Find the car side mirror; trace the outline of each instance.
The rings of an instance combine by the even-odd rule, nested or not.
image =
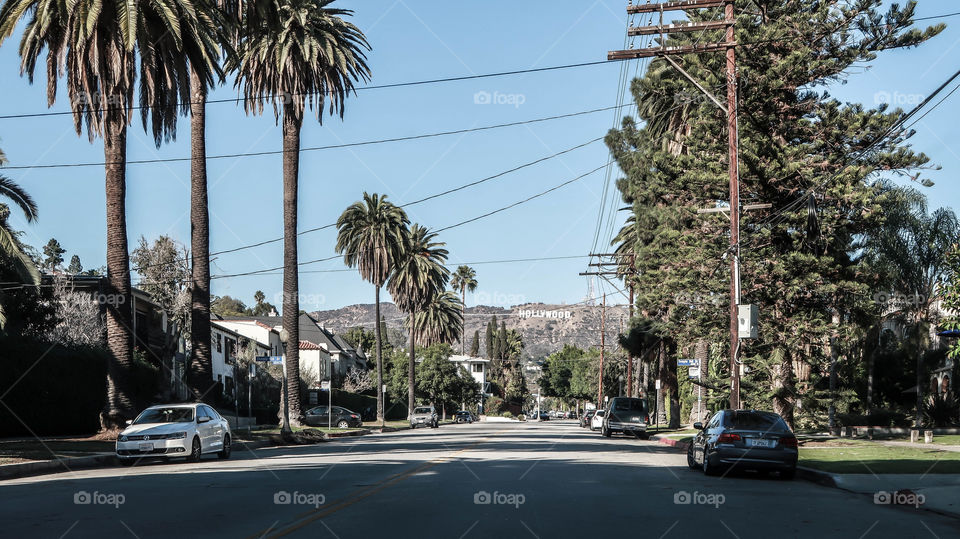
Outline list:
[[[128,426],[132,425],[133,422],[134,421],[129,419],[125,421],[125,425]]]
[[[212,419],[208,416],[199,416],[197,420],[199,424],[200,423],[205,423],[210,421]]]
[[[704,427],[702,423],[700,422],[695,422],[693,426],[695,430],[703,430]]]

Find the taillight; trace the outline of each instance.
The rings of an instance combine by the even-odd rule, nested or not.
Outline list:
[[[717,443],[730,443],[742,440],[741,439],[741,436],[737,434],[727,433],[723,433],[717,438]]]
[[[649,415],[646,415],[644,421],[645,423],[649,423],[650,421]]]
[[[785,447],[789,447],[796,448],[798,447],[798,442],[797,438],[790,436],[792,437],[784,437],[780,438],[780,444]]]

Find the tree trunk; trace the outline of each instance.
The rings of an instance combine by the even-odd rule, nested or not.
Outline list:
[[[289,414],[291,426],[299,426],[300,408],[299,327],[298,245],[297,227],[298,215],[298,184],[300,137],[301,120],[295,116],[291,106],[286,106],[283,115],[283,202],[284,234],[283,309],[282,324],[288,335],[288,344],[286,348],[286,369],[289,406]]]
[[[772,366],[771,381],[774,392],[773,405],[773,411],[779,414],[792,429],[794,422],[794,408],[790,394],[793,387],[794,375],[792,359],[789,353],[784,350],[781,362]]]
[[[125,198],[125,179],[126,123],[121,119],[107,122],[104,138],[107,240],[106,257],[107,266],[106,293],[117,301],[106,302],[106,323],[107,343],[111,356],[107,371],[107,403],[101,418],[101,426],[105,429],[123,428],[126,420],[133,417],[133,411],[129,383],[134,341],[132,318],[132,293],[126,225]]]
[[[660,382],[660,387],[656,389],[657,409],[658,422],[661,424],[666,424],[667,419],[664,395],[666,374],[665,359],[662,341],[658,346],[658,379]]]
[[[917,385],[916,406],[916,412],[915,427],[919,429],[922,425],[923,395],[923,388],[924,384],[923,375],[923,356],[922,321],[918,320],[916,329],[917,337],[916,381]]]
[[[415,387],[415,330],[414,326],[415,310],[411,310],[410,317],[410,344],[408,368],[408,420],[412,415],[412,410],[414,409]]]
[[[462,320],[465,320],[465,286],[461,286],[461,316]],[[465,347],[466,329],[465,324],[463,330],[461,333],[461,355],[465,355]]]
[[[384,421],[383,369],[382,358],[382,337],[380,317],[380,286],[377,286],[375,292],[375,317],[376,321],[375,325],[377,374],[377,420],[382,426]]]
[[[210,313],[209,227],[207,180],[205,143],[205,110],[206,88],[195,71],[191,70],[191,246],[192,275],[191,296],[191,342],[189,380],[195,400],[200,401],[215,387],[212,364]]]
[[[681,421],[680,414],[679,387],[676,358],[676,344],[672,340],[664,344],[665,355],[664,359],[666,368],[666,379],[664,383],[668,389],[670,407],[669,428],[676,429],[680,427]]]

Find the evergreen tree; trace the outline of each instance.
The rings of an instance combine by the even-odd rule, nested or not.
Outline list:
[[[741,407],[773,408],[791,424],[798,397],[803,398],[830,360],[830,337],[836,336],[855,354],[858,330],[854,322],[875,306],[868,301],[876,273],[859,262],[858,239],[883,224],[883,192],[877,180],[880,173],[920,176],[929,158],[910,150],[904,142],[913,134],[897,125],[903,110],[842,103],[819,90],[846,77],[885,50],[915,47],[944,30],[942,24],[922,30],[911,27],[916,1],[891,5],[884,14],[876,1],[759,0],[757,10],[739,11],[735,40],[752,45],[738,49],[739,122],[741,199],[773,204],[769,213],[753,212],[743,217],[740,247],[742,302],[758,305],[763,316],[758,340],[744,343],[740,354],[752,372],[742,380]],[[638,118],[627,118],[606,139],[625,176],[616,183],[626,203],[633,205],[635,232],[629,236],[636,262],[637,308],[661,324],[666,333],[661,356],[668,371],[675,365],[676,351],[706,338],[715,343],[727,342],[729,327],[729,272],[718,271],[729,254],[728,220],[695,212],[729,199],[726,118],[710,100],[676,100],[677,95],[699,96],[699,90],[664,60],[658,58],[630,88],[638,107]],[[725,60],[722,54],[685,55],[684,69],[709,89],[726,85]],[[702,34],[673,34],[666,46],[690,45],[699,40],[722,41],[722,30]],[[715,8],[688,13],[694,21],[713,20],[721,14]],[[678,388],[666,386],[673,402]],[[668,372],[664,385],[676,379]]]
[[[474,333],[471,345],[470,352],[470,357],[479,357],[479,340],[480,338],[478,329]]]
[[[497,346],[496,357],[503,362],[509,359],[509,355],[508,334],[505,326],[505,322],[501,322],[501,326],[496,340]]]
[[[496,326],[496,316],[494,315],[492,319],[488,324],[486,330],[486,337],[485,341],[486,349],[486,358],[493,361],[496,350],[495,336]]]
[[[83,271],[83,267],[80,260],[79,256],[75,254],[71,258],[70,264],[67,269],[67,272],[72,275],[78,275]]]
[[[63,254],[65,251],[55,238],[51,238],[43,249],[44,258],[43,263],[44,268],[49,271],[53,271],[61,266],[63,262]]]

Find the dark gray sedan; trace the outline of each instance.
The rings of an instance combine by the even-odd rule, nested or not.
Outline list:
[[[792,479],[795,474],[798,457],[798,442],[793,432],[778,414],[753,410],[722,410],[713,415],[707,424],[695,423],[694,427],[699,430],[688,448],[687,461],[690,468],[701,468],[706,475],[716,475],[728,468],[746,469],[762,471],[778,471],[782,479]]]

